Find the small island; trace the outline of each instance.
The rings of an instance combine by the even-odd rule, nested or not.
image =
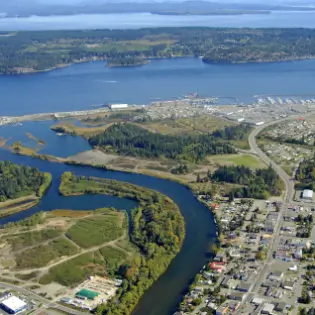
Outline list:
[[[52,177],[50,173],[41,172],[36,168],[17,165],[9,161],[0,161],[0,173],[1,177],[0,186],[0,217],[6,216],[29,208],[37,204],[51,184]]]
[[[125,56],[124,57],[112,58],[107,60],[106,66],[110,68],[117,67],[132,67],[145,65],[149,63],[150,62],[146,59],[142,58],[137,58]]]

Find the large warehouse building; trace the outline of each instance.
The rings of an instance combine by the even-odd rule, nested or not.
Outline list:
[[[27,305],[25,302],[18,298],[14,296],[12,296],[7,299],[3,301],[2,301],[0,305],[2,309],[11,314],[16,314],[23,311],[27,309]]]
[[[110,103],[109,108],[113,110],[116,109],[124,109],[128,108],[128,104],[111,104]]]

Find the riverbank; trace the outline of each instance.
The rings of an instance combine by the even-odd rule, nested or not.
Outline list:
[[[144,292],[164,273],[171,262],[180,250],[182,246],[185,234],[185,226],[184,221],[176,204],[169,198],[155,191],[149,189],[118,181],[89,177],[88,178],[76,177],[73,173],[67,172],[62,175],[59,190],[62,195],[67,196],[74,194],[102,194],[135,200],[139,203],[139,207],[133,209],[130,218],[130,236],[133,243],[138,246],[146,262],[139,265],[136,261],[132,262],[130,266],[122,276],[127,278],[130,282],[129,287],[123,287],[118,296],[105,305],[101,305],[97,308],[99,312],[110,312],[115,309],[125,313],[130,314],[138,302]],[[133,302],[131,303],[127,296],[133,294]],[[147,269],[149,272],[144,279],[142,275]],[[137,265],[138,272],[134,269],[134,265]],[[117,305],[117,298],[119,302]]]
[[[38,204],[39,200],[38,196],[33,195],[29,195],[29,196],[22,197],[12,200],[8,200],[4,202],[0,202],[0,217],[4,217],[9,216],[15,213],[29,209],[33,207]]]
[[[19,193],[20,197],[12,199],[8,198],[7,200],[0,202],[0,217],[6,217],[19,212],[24,211],[33,207],[37,205],[49,188],[52,182],[52,176],[49,172],[44,172],[40,174],[42,178],[41,180],[42,182],[36,191],[32,191],[32,187],[27,187],[27,190],[25,190],[24,195],[26,192],[32,192],[32,194],[28,194],[23,197],[23,191]],[[11,186],[15,188],[16,183],[12,182]],[[20,178],[19,180],[22,182],[26,179]],[[4,182],[8,180],[7,178],[4,178]],[[20,188],[21,189],[22,185]]]

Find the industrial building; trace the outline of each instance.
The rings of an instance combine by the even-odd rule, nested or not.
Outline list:
[[[85,289],[81,289],[76,295],[76,297],[82,299],[87,300],[85,299],[94,300],[99,294],[100,293],[96,292],[89,290]]]
[[[128,108],[128,104],[109,104],[109,108],[113,110],[114,109],[123,109]]]
[[[302,197],[303,199],[308,200],[312,200],[313,196],[313,190],[305,189],[304,191],[303,189]]]
[[[8,313],[11,314],[16,314],[23,311],[27,309],[27,304],[16,296],[12,296],[1,302],[0,307]]]

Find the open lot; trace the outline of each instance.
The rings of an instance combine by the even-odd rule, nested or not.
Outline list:
[[[92,211],[84,211],[58,210],[43,213],[39,223],[29,227],[30,231],[26,231],[23,225],[0,230],[1,267],[3,271],[3,281],[35,288],[39,292],[52,299],[58,298],[67,292],[67,288],[73,288],[83,282],[90,276],[98,275],[106,278],[110,289],[107,298],[111,297],[110,292],[115,292],[115,287],[108,278],[114,276],[121,264],[126,263],[138,253],[138,249],[130,243],[127,231],[126,213],[108,209],[100,209]]]
[[[225,165],[243,165],[253,169],[262,168],[267,166],[256,157],[252,155],[240,154],[235,154],[233,155],[217,155],[209,157],[208,156],[208,161],[212,164],[220,166]]]

